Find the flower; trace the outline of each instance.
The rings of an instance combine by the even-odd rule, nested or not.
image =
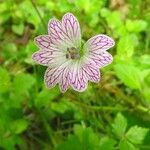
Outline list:
[[[81,33],[79,23],[76,17],[72,13],[68,13],[63,16],[61,23],[58,19],[51,19],[48,24],[48,35],[41,35],[35,38],[35,42],[40,49],[32,55],[32,59],[37,62],[37,63],[48,67],[45,73],[44,78],[45,83],[48,88],[53,88],[58,82],[61,92],[65,93],[70,86],[75,90],[80,92],[84,91],[87,87],[89,81],[97,83],[100,79],[100,73],[99,69],[111,63],[113,58],[112,59],[112,55],[107,52],[108,49],[114,46],[114,41],[109,37],[103,34],[99,34],[91,38],[82,46],[81,41]]]

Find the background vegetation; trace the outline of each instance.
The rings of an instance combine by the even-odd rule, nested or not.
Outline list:
[[[37,0],[33,1],[29,0],[1,0],[0,3],[0,149],[5,150],[139,150],[150,150],[150,57],[150,0]],[[65,94],[61,94],[58,87],[48,90],[43,83],[43,77],[46,67],[41,66],[34,63],[31,58],[32,53],[38,49],[33,41],[36,36],[42,34],[47,34],[47,24],[49,19],[53,17],[61,18],[67,12],[72,12],[78,19],[80,23],[83,35],[83,39],[86,40],[99,33],[107,34],[115,39],[116,43],[115,47],[109,51],[114,57],[113,63],[105,68],[101,69],[102,76],[99,84],[90,83],[87,90],[82,93],[78,93],[72,90],[67,91]]]

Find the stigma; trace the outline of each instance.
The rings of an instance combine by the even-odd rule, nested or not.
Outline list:
[[[72,60],[76,59],[79,59],[80,58],[79,51],[77,48],[73,47],[69,48],[67,48],[66,58],[69,59],[74,59]]]

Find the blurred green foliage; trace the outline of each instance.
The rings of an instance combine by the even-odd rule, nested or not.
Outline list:
[[[19,149],[24,150],[95,150],[150,150],[150,62],[150,0],[54,0],[1,0],[0,7],[0,78],[0,149],[9,150],[15,150]],[[67,91],[65,94],[61,94],[58,87],[48,90],[43,83],[43,78],[45,67],[35,64],[31,58],[32,53],[38,49],[34,43],[34,37],[41,34],[47,34],[47,24],[49,19],[55,17],[60,18],[67,12],[72,12],[79,20],[81,26],[83,41],[99,33],[107,34],[115,39],[116,43],[115,47],[109,51],[114,57],[113,63],[101,70],[102,74],[101,80],[99,84],[95,84],[89,83],[88,89],[82,93],[78,93],[72,90]]]

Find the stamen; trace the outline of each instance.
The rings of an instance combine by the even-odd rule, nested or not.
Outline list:
[[[69,58],[69,54],[67,52],[66,56],[67,60]]]
[[[72,59],[79,59],[80,58],[79,51],[77,48],[73,47],[69,48],[67,48],[66,58],[69,59],[69,58]]]

